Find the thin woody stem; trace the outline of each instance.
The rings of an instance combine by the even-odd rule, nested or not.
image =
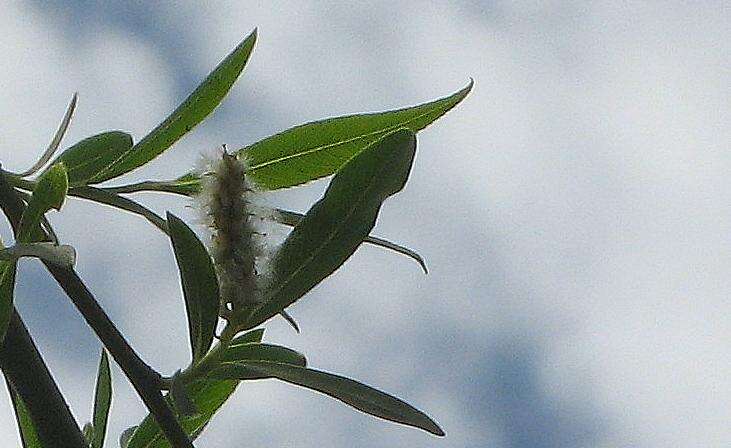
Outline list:
[[[100,339],[114,359],[124,372],[171,444],[175,448],[193,448],[192,444],[180,425],[161,393],[163,384],[161,376],[145,363],[130,346],[75,271],[44,263],[50,272]],[[7,182],[4,175],[0,172],[0,205],[14,228],[18,227],[25,205],[12,187]],[[41,241],[45,236],[39,228],[36,235]]]

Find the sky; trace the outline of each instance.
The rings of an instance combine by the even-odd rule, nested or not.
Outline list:
[[[731,287],[730,99],[731,10],[726,2],[519,2],[465,0],[422,2],[292,2],[8,2],[1,5],[0,163],[16,172],[32,164],[49,141],[74,91],[80,100],[65,146],[103,130],[121,129],[139,139],[169,113],[241,39],[258,26],[259,42],[243,75],[213,115],[156,161],[109,184],[174,177],[190,170],[202,154],[222,144],[239,148],[288,127],[325,117],[403,107],[445,96],[476,80],[474,90],[461,105],[419,134],[418,155],[406,189],[385,203],[374,232],[422,253],[431,271],[426,276],[409,260],[373,247],[363,247],[332,276],[289,310],[303,330],[297,335],[279,318],[268,323],[265,339],[305,352],[312,367],[353,377],[406,400],[430,414],[448,433],[443,439],[359,413],[330,398],[274,380],[251,382],[240,388],[198,441],[197,446],[367,447],[378,446],[463,447],[723,447],[731,443]],[[94,204],[69,199],[63,210],[50,216],[62,241],[77,247],[79,273],[142,357],[167,375],[189,362],[184,306],[169,240],[143,220]],[[22,262],[16,302],[80,424],[89,419],[100,344],[61,291],[35,262]],[[139,422],[146,412],[119,369],[114,367],[114,402],[106,446],[115,447],[120,431]],[[304,212],[323,193],[327,180],[261,198],[268,203]],[[142,194],[137,198],[162,214],[167,210],[191,220],[196,216],[185,199]],[[17,446],[18,438],[6,393],[0,394],[0,446]]]

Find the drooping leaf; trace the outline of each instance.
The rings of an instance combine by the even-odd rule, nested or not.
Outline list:
[[[249,36],[245,38],[169,116],[146,136],[131,148],[109,163],[106,168],[101,169],[89,182],[95,183],[114,178],[140,167],[158,156],[208,116],[221,102],[243,70],[255,45],[257,33],[255,29]]]
[[[32,421],[28,410],[22,399],[17,393],[11,383],[6,378],[6,382],[14,409],[23,448],[44,448],[42,445]]]
[[[102,448],[104,444],[107,429],[107,425],[112,396],[112,389],[110,369],[108,358],[105,350],[102,350],[98,371],[94,397],[93,414],[92,422],[93,434],[92,440],[90,444],[92,448]]]
[[[102,204],[111,206],[143,217],[164,233],[168,232],[166,220],[161,217],[152,211],[131,199],[112,193],[100,188],[85,186],[73,188],[68,192],[71,196],[96,202]]]
[[[411,258],[420,265],[425,274],[429,272],[423,257],[413,250],[401,245],[392,242],[382,238],[369,235],[363,242],[366,243],[385,248],[401,254]],[[275,209],[274,219],[279,223],[290,226],[296,226],[304,216],[304,214],[281,209]]]
[[[444,432],[434,421],[425,414],[402,400],[351,379],[321,371],[311,369],[290,364],[261,361],[248,361],[238,363],[227,364],[225,368],[211,372],[213,376],[224,379],[249,379],[253,372],[261,377],[272,377],[326,394],[343,402],[363,412],[391,421],[422,429],[435,435],[443,436]]]
[[[64,151],[55,161],[64,163],[68,171],[69,185],[74,186],[85,185],[111,163],[130,150],[133,145],[132,135],[119,131],[109,131],[89,137],[75,144]]]
[[[238,383],[238,380],[208,380],[197,382],[188,386],[188,394],[198,411],[198,415],[194,417],[181,419],[180,423],[187,434],[194,439],[209,422],[217,410],[221,407],[234,391]],[[152,417],[148,415],[134,431],[127,441],[126,448],[170,448],[169,443]]]
[[[63,206],[68,190],[68,179],[65,167],[63,163],[56,163],[42,175],[34,187],[32,195],[24,212],[21,219],[20,228],[16,240],[19,243],[26,243],[30,242],[34,233],[38,231],[38,227],[44,214],[52,208],[58,210]]]
[[[468,86],[452,95],[429,103],[393,111],[333,118],[301,125],[267,138],[241,150],[239,154],[245,158],[249,166],[247,174],[251,176],[261,188],[271,190],[294,186],[333,174],[351,158],[368,146],[394,130],[401,128],[407,128],[415,132],[424,128],[458,104],[471,90],[473,84],[471,81]]]
[[[188,321],[190,341],[192,350],[193,361],[197,362],[206,354],[212,343],[215,332],[220,304],[219,291],[216,274],[210,255],[203,244],[189,227],[181,220],[174,215],[168,212],[167,216],[169,232],[180,274]]]
[[[281,346],[269,344],[255,343],[247,343],[245,344],[233,344],[228,347],[223,354],[220,360],[225,364],[251,360],[258,361],[266,361],[284,363],[306,367],[306,359],[304,355],[294,350]]]
[[[384,137],[352,159],[336,174],[323,196],[291,232],[277,252],[272,263],[271,286],[266,290],[263,303],[248,320],[248,327],[254,327],[272,317],[301,297],[339,267],[356,249],[367,236],[375,224],[382,202],[388,197],[401,190],[406,182],[416,150],[416,138],[414,133],[406,129],[400,129]]]

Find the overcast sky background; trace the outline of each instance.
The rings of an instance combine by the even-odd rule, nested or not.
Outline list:
[[[324,117],[407,106],[450,94],[475,79],[475,89],[462,105],[419,134],[419,150],[409,185],[384,205],[375,233],[418,249],[431,267],[427,277],[408,259],[365,246],[335,274],[290,310],[303,329],[298,336],[281,320],[270,322],[265,339],[303,350],[313,367],[348,375],[404,398],[435,418],[448,433],[445,439],[363,415],[327,397],[272,380],[243,385],[200,438],[197,446],[370,447],[722,447],[731,444],[731,185],[729,56],[731,52],[728,2],[521,2],[464,0],[437,2],[177,2],[116,6],[111,2],[6,2],[1,5],[0,159],[6,169],[19,170],[31,164],[50,139],[74,90],[81,99],[65,145],[102,130],[122,129],[140,138],[166,116],[242,38],[258,25],[259,41],[245,73],[213,116],[153,163],[113,183],[174,177],[190,169],[201,153],[224,143],[237,148],[294,125]],[[168,375],[188,362],[187,332],[177,274],[168,240],[144,220],[96,205],[72,200],[52,219],[62,240],[79,251],[78,271],[142,357]],[[34,262],[23,263],[16,301],[81,425],[89,419],[99,343],[59,289]],[[107,446],[117,446],[118,433],[141,420],[145,410],[116,366],[115,393]],[[327,185],[320,182],[269,196],[270,203],[305,211]],[[16,446],[18,438],[7,395],[0,396],[0,446]],[[139,198],[162,214],[166,209],[192,219],[185,199],[144,195]]]

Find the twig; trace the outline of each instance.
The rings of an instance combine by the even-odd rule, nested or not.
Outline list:
[[[69,297],[87,322],[91,327],[128,378],[173,447],[178,448],[194,448],[161,394],[163,383],[160,375],[147,365],[129,345],[122,335],[101,307],[75,271],[43,263]],[[15,191],[7,182],[4,176],[0,174],[0,205],[13,227],[17,228],[25,206]]]

